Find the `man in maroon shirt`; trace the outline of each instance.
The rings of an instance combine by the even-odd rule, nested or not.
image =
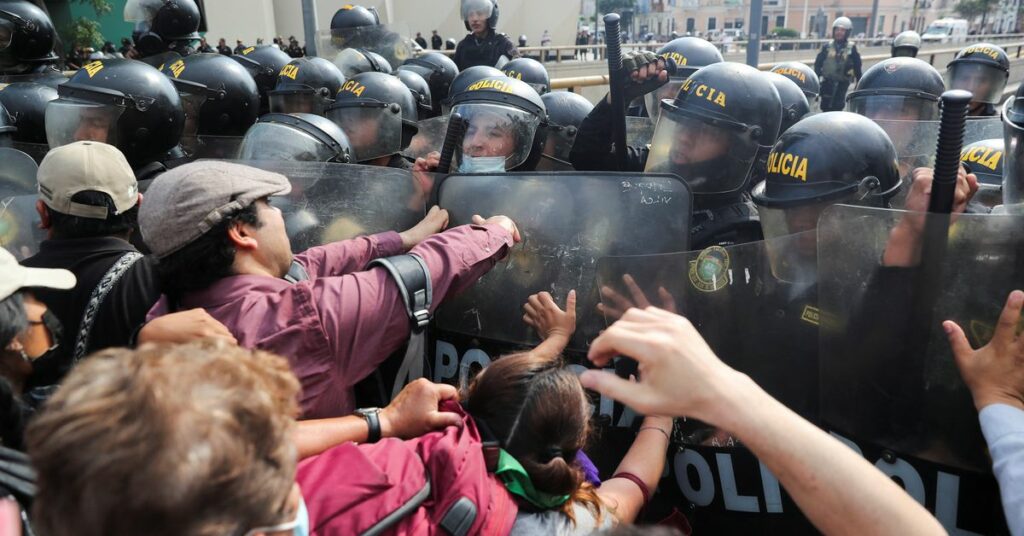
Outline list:
[[[241,346],[275,352],[288,358],[302,385],[301,403],[304,418],[350,414],[355,408],[352,386],[370,374],[409,338],[410,324],[398,287],[383,267],[366,268],[373,259],[409,252],[425,261],[433,287],[432,310],[447,296],[464,289],[493,267],[520,238],[515,224],[508,217],[474,218],[474,223],[439,233],[447,225],[447,212],[435,206],[420,224],[402,233],[386,232],[312,248],[293,257],[281,212],[269,203],[269,197],[287,194],[291,188],[285,176],[237,164],[206,161],[183,165],[158,177],[148,189],[138,217],[143,237],[157,259],[165,294],[150,313],[151,317],[182,309],[200,307],[228,327]],[[294,260],[304,268],[309,279],[293,283],[284,279]]]

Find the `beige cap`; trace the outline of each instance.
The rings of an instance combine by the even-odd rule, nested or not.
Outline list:
[[[0,279],[0,300],[4,300],[22,288],[39,287],[58,289],[69,289],[74,287],[76,279],[73,273],[64,269],[33,268],[21,266],[13,255],[4,248],[0,248],[0,271],[3,275]]]
[[[39,195],[48,207],[59,213],[86,218],[105,219],[109,216],[107,207],[73,202],[72,197],[81,191],[95,191],[107,194],[113,200],[116,216],[135,206],[138,200],[138,186],[134,173],[123,154],[115,146],[93,141],[81,141],[51,149],[41,162],[37,175]]]
[[[140,207],[139,222],[144,241],[155,256],[161,258],[177,251],[203,235],[227,216],[240,210],[265,197],[285,195],[291,191],[291,186],[286,176],[243,165],[213,160],[204,160],[183,165],[165,172],[156,178],[147,190],[145,203]]]

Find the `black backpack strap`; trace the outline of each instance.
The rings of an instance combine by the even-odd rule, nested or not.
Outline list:
[[[402,297],[411,326],[411,334],[406,353],[398,372],[390,398],[396,397],[408,380],[424,377],[424,364],[426,353],[426,329],[432,317],[430,312],[433,296],[429,270],[424,260],[412,253],[390,257],[377,259],[371,262],[368,267],[380,266],[387,270],[396,283]]]
[[[293,260],[288,271],[284,277],[285,280],[293,284],[310,279],[308,273],[303,265]]]

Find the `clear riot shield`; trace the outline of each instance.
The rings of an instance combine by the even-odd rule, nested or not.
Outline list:
[[[12,147],[30,156],[38,165],[49,151],[49,145],[47,144],[26,143],[20,142],[14,142]]]
[[[433,175],[392,168],[330,163],[270,161],[246,161],[240,163],[283,174],[291,181],[292,190],[288,196],[274,200],[274,204],[282,210],[293,251],[297,252],[322,244],[391,230],[402,231],[416,225],[425,215],[425,209],[434,179]]]
[[[39,198],[38,194],[24,195],[11,195],[10,191],[0,189],[0,246],[8,250],[20,261],[25,259],[37,253],[41,242],[46,239],[46,231],[40,228],[40,219],[36,209],[36,203]]]
[[[500,345],[533,345],[540,341],[522,320],[522,308],[531,294],[547,290],[563,306],[569,290],[577,290],[577,329],[569,345],[570,352],[585,353],[587,344],[605,325],[597,311],[598,297],[594,284],[597,259],[610,254],[662,253],[687,249],[692,196],[685,184],[675,176],[620,173],[570,173],[452,175],[442,179],[438,192],[438,204],[450,212],[450,226],[468,223],[473,215],[505,215],[515,221],[524,239],[505,259],[467,291],[449,300],[437,311],[437,330],[473,337],[491,352]]]
[[[326,30],[318,32],[318,47],[319,55],[333,62],[337,53],[346,48],[359,48],[366,49],[381,55],[389,62],[392,71],[413,55],[410,40],[402,36],[410,35],[408,25],[404,23],[397,23],[332,30]]]
[[[193,159],[213,159],[230,160],[238,158],[241,145],[243,138],[238,136],[209,136],[201,135],[199,136],[182,138],[181,143],[183,150]]]
[[[889,239],[917,226],[921,216],[900,211],[844,206],[829,208],[819,220],[819,262],[821,320],[821,412],[824,424],[863,452],[869,459],[882,458],[876,466],[899,479],[911,495],[930,508],[951,533],[955,528],[986,534],[1006,532],[997,488],[971,396],[961,378],[941,324],[945,319],[957,321],[976,348],[988,342],[1009,291],[1020,288],[1024,277],[1024,215],[961,215],[952,221],[945,256],[922,260],[941,269],[925,271],[919,266],[906,267],[884,266],[882,262],[919,247]]]
[[[713,246],[703,250],[659,255],[605,257],[598,262],[597,273],[603,312],[610,325],[630,307],[655,306],[687,316],[723,362],[746,374],[776,398],[814,423],[818,411],[817,333],[819,318],[814,277],[815,231],[727,247]],[[714,534],[753,533],[780,534],[814,534],[813,528],[771,474],[739,440],[728,433],[694,419],[677,419],[669,453],[667,486],[664,480],[651,506],[659,511],[686,511],[695,531]],[[772,256],[786,256],[791,262],[778,274],[772,271]],[[634,361],[620,359],[616,367],[622,376],[635,370]],[[791,264],[801,261],[805,266],[797,271]],[[798,280],[789,274],[806,274]],[[624,407],[619,415],[631,413]]]
[[[893,199],[892,206],[901,208],[905,201],[905,195],[909,188],[913,169],[920,167],[933,167],[939,130],[939,121],[910,121],[875,119],[874,121],[888,134],[896,149],[899,165],[900,175],[904,183],[904,190]],[[988,139],[1003,138],[1003,127],[1000,117],[985,117],[981,118],[969,118],[965,126],[964,145]]]
[[[650,144],[653,138],[655,125],[652,119],[648,117],[631,117],[626,117],[626,137],[627,145],[633,147],[642,147]]]
[[[0,188],[0,192],[6,192],[12,195],[33,194],[37,191],[36,175],[38,168],[35,160],[27,154],[17,149],[6,147],[0,147]]]
[[[425,157],[432,152],[440,152],[442,147],[447,130],[448,119],[448,115],[444,115],[427,119],[421,120],[417,123],[418,129],[417,133],[411,140],[409,147],[402,151],[403,155],[413,159]]]

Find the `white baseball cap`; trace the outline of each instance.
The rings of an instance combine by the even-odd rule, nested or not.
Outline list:
[[[69,289],[75,287],[76,279],[73,273],[68,270],[60,269],[33,268],[21,266],[13,255],[4,248],[0,248],[0,273],[4,274],[0,279],[0,301],[6,299],[22,288],[40,287],[56,289]]]
[[[51,209],[62,214],[95,219],[105,219],[110,216],[107,207],[73,202],[72,197],[82,191],[97,191],[108,195],[113,201],[115,209],[114,215],[121,214],[135,206],[138,201],[138,184],[133,171],[122,152],[114,146],[94,141],[81,141],[51,149],[42,160],[37,173],[38,188],[41,199]]]

